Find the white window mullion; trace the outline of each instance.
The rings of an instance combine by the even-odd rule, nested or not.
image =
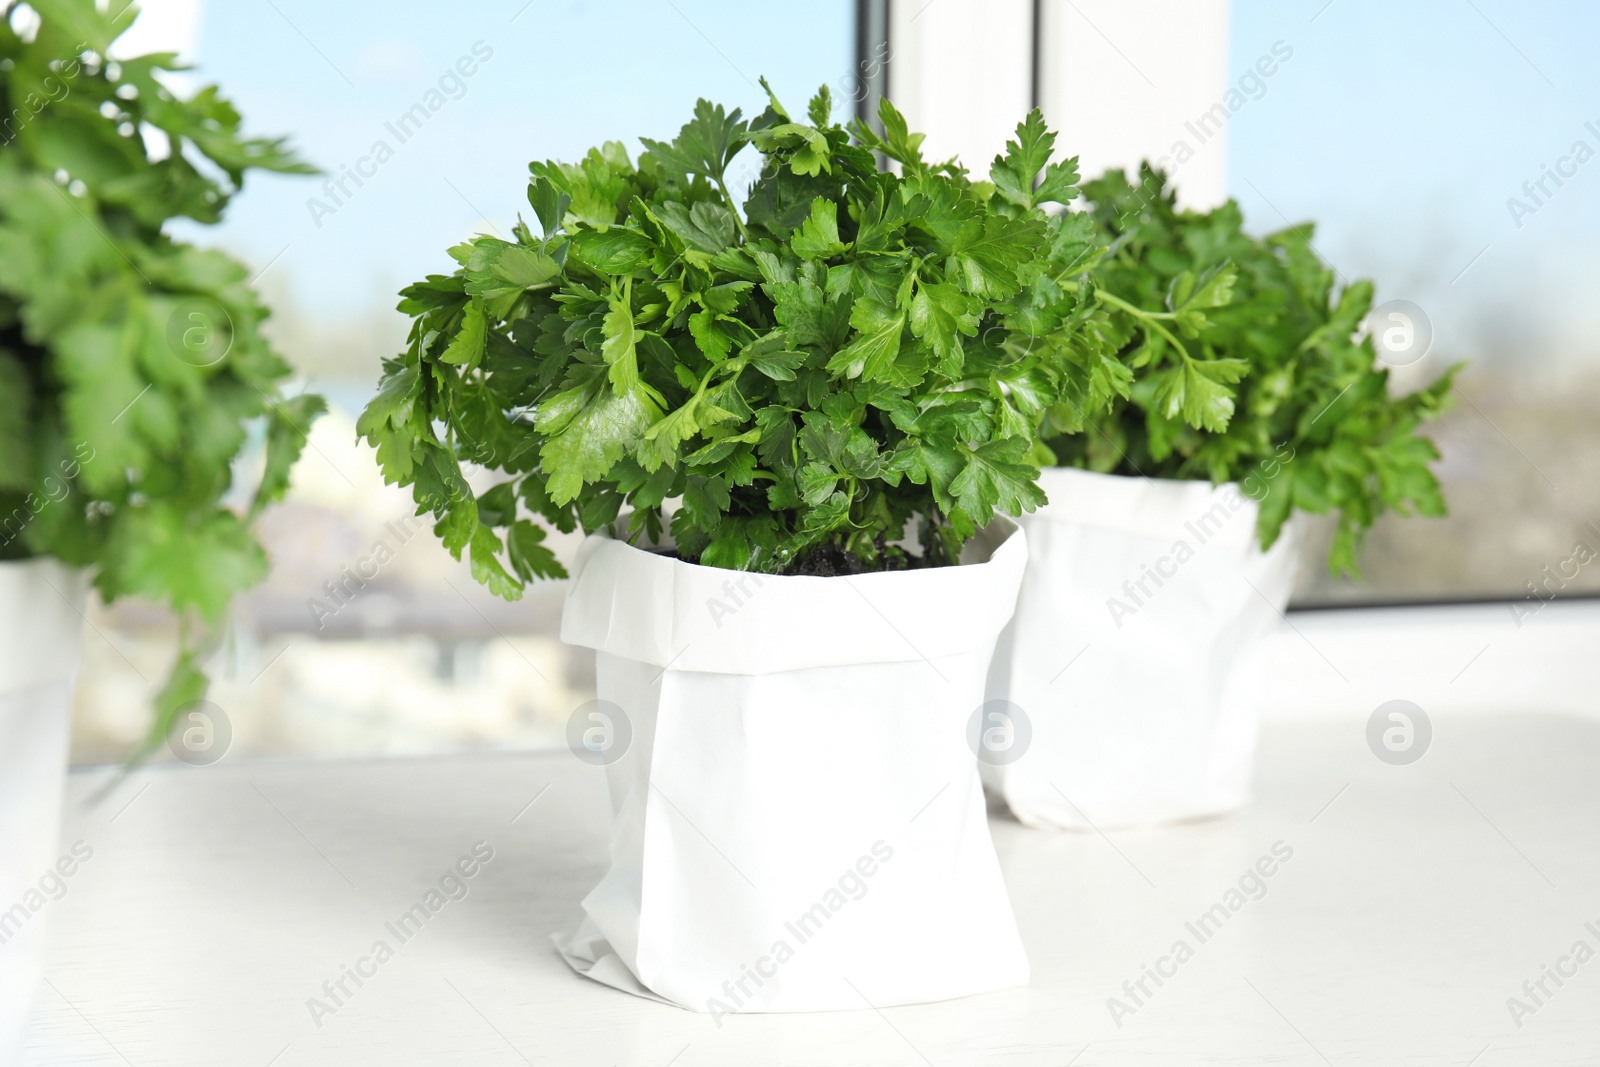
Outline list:
[[[1173,177],[1182,205],[1204,210],[1226,200],[1227,99],[1228,87],[1228,0],[1039,0],[1040,44],[1039,103],[1049,124],[1060,133],[1058,145],[1067,155],[1078,154],[1083,175],[1092,178],[1115,166],[1134,174],[1142,160],[1160,161]],[[1213,110],[1221,104],[1226,117]]]
[[[1096,176],[1112,166],[1134,171],[1143,159],[1158,161],[1171,173],[1184,205],[1206,209],[1226,200],[1227,125],[1233,113],[1228,51],[1228,0],[888,0],[889,93],[915,130],[926,132],[925,155],[936,160],[956,155],[981,179],[1022,116],[1037,103],[1059,134],[1060,155],[1079,155],[1084,177]],[[881,26],[881,4],[864,1],[862,27]]]
[[[891,0],[889,23],[889,95],[914,130],[926,133],[923,156],[938,161],[957,155],[978,180],[986,177],[991,159],[1002,151],[1016,124],[1032,106],[1032,37],[1033,5],[1031,0]]]

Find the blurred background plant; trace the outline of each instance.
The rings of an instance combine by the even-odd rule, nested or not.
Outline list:
[[[171,219],[216,224],[251,170],[311,174],[279,141],[244,138],[239,115],[213,86],[180,96],[159,80],[178,66],[170,53],[109,59],[112,43],[133,23],[138,10],[127,1],[37,0],[31,5],[0,2],[0,334],[0,559],[50,556],[92,571],[95,591],[106,603],[135,598],[168,609],[180,635],[176,664],[140,674],[143,681],[166,676],[142,750],[157,746],[179,710],[206,693],[200,664],[221,637],[220,625],[231,598],[267,575],[268,559],[249,526],[288,487],[289,472],[323,403],[313,394],[282,395],[291,371],[260,332],[266,315],[243,266],[219,251],[197,249],[165,232]],[[149,700],[138,699],[128,707],[143,721]]]

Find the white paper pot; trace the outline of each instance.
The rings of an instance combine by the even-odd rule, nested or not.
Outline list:
[[[984,778],[1023,823],[1038,827],[1081,828],[1153,824],[1219,814],[1240,807],[1248,798],[1258,721],[1257,672],[1249,664],[1263,636],[1279,618],[1292,590],[1297,550],[1293,523],[1266,554],[1254,540],[1258,506],[1235,485],[1122,477],[1054,467],[1042,473],[1051,504],[1022,520],[1031,553],[1015,617],[1002,637],[990,679],[990,699],[1010,701],[1026,743],[981,765]]]
[[[577,933],[555,941],[577,971],[622,989],[701,1012],[838,1010],[934,1001],[1027,983],[1029,970],[987,826],[985,802],[965,727],[980,705],[996,638],[1013,610],[1027,555],[1024,534],[1006,522],[974,541],[964,566],[848,577],[757,576],[693,565],[603,536],[591,536],[580,548],[563,614],[562,639],[597,650],[598,704],[579,715],[607,768],[614,813],[610,870],[582,903],[587,916]]]
[[[61,799],[65,776],[72,691],[79,655],[87,584],[82,576],[51,559],[0,563],[0,1063],[12,1063],[19,1057],[40,973],[50,902],[38,885],[58,860]]]

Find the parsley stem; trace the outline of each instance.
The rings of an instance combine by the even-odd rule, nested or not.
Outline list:
[[[1192,358],[1181,341],[1158,320],[1175,318],[1174,313],[1162,313],[1148,312],[1101,289],[1095,289],[1097,299],[1126,311],[1144,322],[1149,330],[1153,330],[1161,335],[1173,345],[1186,362],[1193,362]]]
[[[716,180],[728,208],[733,218],[739,233],[744,242],[749,243],[750,235],[745,223],[741,217],[722,175],[718,174]]]
[[[1165,319],[1174,319],[1176,314],[1169,312],[1151,312],[1140,308],[1102,289],[1096,289],[1096,298],[1113,305],[1146,320]]]
[[[1162,335],[1171,343],[1186,362],[1194,362],[1183,343],[1176,336],[1158,322],[1153,320],[1147,320],[1149,327]]]

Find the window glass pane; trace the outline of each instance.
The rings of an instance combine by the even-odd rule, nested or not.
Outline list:
[[[377,384],[381,359],[401,349],[408,322],[394,310],[399,288],[432,272],[454,269],[446,249],[477,231],[507,233],[519,214],[532,218],[526,195],[529,160],[574,160],[603,140],[620,140],[636,155],[641,135],[671,140],[701,95],[754,116],[767,102],[756,80],[765,75],[788,106],[800,112],[819,85],[830,84],[841,117],[852,111],[855,9],[845,0],[779,5],[706,0],[510,0],[471,4],[416,0],[251,3],[150,2],[134,51],[179,49],[200,68],[183,80],[190,91],[214,80],[239,107],[251,133],[284,134],[326,174],[315,179],[254,176],[220,228],[179,227],[179,236],[234,252],[259,273],[279,349],[332,404],[298,470],[291,499],[263,521],[274,570],[266,583],[236,606],[234,638],[215,663],[212,698],[233,721],[235,754],[423,751],[481,743],[561,744],[567,715],[592,696],[592,656],[561,646],[557,636],[562,587],[544,582],[513,605],[490,597],[411,514],[410,493],[384,486],[369,449],[355,443],[355,418]],[[77,762],[120,759],[143,730],[149,692],[164,675],[172,647],[169,621],[133,605],[120,605],[89,632],[74,738]],[[576,538],[557,539],[569,558]]]
[[[1600,568],[1582,565],[1600,550],[1597,474],[1596,283],[1600,229],[1600,76],[1586,47],[1600,32],[1600,8],[1571,0],[1525,3],[1479,0],[1475,4],[1235,0],[1231,68],[1241,74],[1278,41],[1292,48],[1292,58],[1239,108],[1229,122],[1231,191],[1258,233],[1310,218],[1318,222],[1320,253],[1346,278],[1375,277],[1379,300],[1406,299],[1423,309],[1433,329],[1432,349],[1422,361],[1394,374],[1403,388],[1425,382],[1456,360],[1468,360],[1457,408],[1436,426],[1450,518],[1380,521],[1367,546],[1362,584],[1334,583],[1310,557],[1297,598],[1302,602],[1350,598],[1524,597],[1530,582],[1565,593],[1600,589]]]

